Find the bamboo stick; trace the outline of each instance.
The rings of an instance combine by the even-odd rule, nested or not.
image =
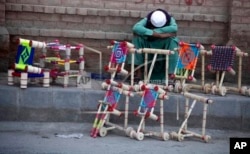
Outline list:
[[[134,63],[135,55],[136,54],[132,53],[132,57],[130,58],[132,58],[131,67],[131,86],[134,85]]]
[[[144,58],[145,58],[144,63],[144,82],[145,84],[148,83],[147,78],[148,80],[148,72],[147,74],[148,66],[148,55],[149,54],[145,53]]]
[[[160,130],[161,134],[164,133],[164,106],[162,98],[160,101]]]
[[[239,57],[238,70],[238,85],[237,85],[240,90],[241,85],[242,73],[242,57]]]
[[[144,53],[160,54],[166,54],[167,55],[174,54],[174,51],[161,49],[154,49],[148,48],[144,48],[140,51]]]
[[[200,102],[210,104],[214,102],[212,100],[202,96],[200,96],[186,92],[183,93],[184,96],[189,98],[194,99]]]
[[[188,117],[189,103],[189,98],[186,98],[185,105],[185,109],[184,118],[187,119]],[[187,130],[187,122],[184,126],[183,130]]]
[[[208,104],[204,104],[203,109],[203,114],[202,127],[202,136],[206,135],[205,134],[206,120],[207,114],[207,110]]]
[[[169,79],[169,73],[168,75],[169,69],[169,57],[170,56],[166,55],[165,66],[165,86],[168,87],[169,82],[168,84],[169,81],[168,77]]]
[[[181,134],[181,133],[184,129],[185,128],[188,121],[189,116],[190,116],[193,109],[197,101],[198,100],[193,100],[193,101],[188,112],[187,113],[186,117],[181,126],[178,132],[178,135]]]
[[[147,78],[147,81],[150,81],[151,76],[155,63],[157,56],[157,54],[154,54],[153,60],[150,67]]]

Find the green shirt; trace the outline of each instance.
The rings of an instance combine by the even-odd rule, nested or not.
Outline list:
[[[160,39],[161,38],[156,38],[152,40],[150,39],[152,36],[154,31],[157,33],[177,33],[178,29],[178,27],[174,18],[172,16],[171,19],[170,24],[164,27],[152,29],[146,28],[147,18],[142,19],[133,26],[134,38],[133,36],[132,42],[135,46],[137,48],[146,48],[165,49],[174,51],[174,49],[178,47],[178,43],[179,41],[177,37],[172,37]],[[161,60],[161,59],[165,59],[163,55],[158,55],[157,58],[158,61],[156,62],[151,79],[157,79],[164,80],[165,76],[165,60]],[[173,55],[169,55],[169,73],[173,73],[176,66],[177,61],[178,57],[178,53],[177,52]],[[140,65],[144,63],[144,55],[142,54],[137,54],[136,52],[135,57],[135,65]],[[129,54],[128,59],[128,64],[131,64],[131,58]],[[149,56],[149,61],[151,58],[151,61],[153,56],[151,53]]]
[[[149,29],[145,27],[147,22],[147,18],[145,18],[136,23],[133,27],[133,32],[137,34],[137,35],[144,36],[151,36],[153,35],[153,31],[157,32],[158,33],[176,33],[178,31],[178,27],[174,18],[172,17],[171,16],[171,20],[169,25],[164,27],[152,29]]]

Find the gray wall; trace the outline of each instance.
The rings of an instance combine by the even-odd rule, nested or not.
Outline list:
[[[104,56],[103,59],[103,66],[108,62],[110,51],[105,48],[111,40],[131,40],[132,36],[131,28],[136,21],[143,17],[150,11],[157,8],[162,8],[168,10],[176,19],[179,26],[178,36],[182,41],[191,42],[200,42],[209,49],[211,44],[224,45],[230,43],[235,45],[244,51],[250,53],[249,48],[250,33],[249,26],[250,20],[248,15],[250,8],[250,1],[232,0],[206,0],[201,6],[194,0],[192,5],[187,5],[184,0],[91,0],[93,1],[85,0],[1,0],[0,9],[0,20],[1,32],[4,37],[5,42],[7,42],[9,49],[0,46],[3,50],[0,55],[1,61],[0,70],[5,70],[14,60],[16,47],[14,43],[15,39],[19,37],[49,42],[58,39],[63,43],[68,43],[72,44],[81,43],[102,51]],[[96,65],[97,54],[86,52],[87,59],[86,68],[93,72],[98,70],[98,65]],[[250,70],[250,58],[244,58],[243,64],[243,82],[250,80],[247,74]],[[8,35],[5,34],[6,30]]]

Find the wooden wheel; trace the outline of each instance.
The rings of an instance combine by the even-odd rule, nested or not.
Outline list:
[[[212,94],[216,94],[217,88],[216,84],[215,86],[214,84],[211,89]]]
[[[133,130],[133,128],[132,127],[128,127],[129,128],[126,128],[125,133],[127,136],[131,136],[130,135]]]
[[[180,141],[180,142],[184,140],[184,136],[182,134],[178,134],[178,141]]]
[[[136,137],[136,131],[134,130],[132,130],[129,135],[130,137],[131,138],[132,138]]]
[[[177,140],[178,136],[179,135],[175,132],[170,132],[172,133],[169,133],[171,139]]]
[[[204,86],[204,90],[205,94],[207,94],[211,91],[210,90],[211,85],[209,84],[205,84]]]
[[[163,141],[169,140],[170,136],[169,133],[163,133],[162,137]]]
[[[107,135],[107,128],[105,127],[101,127],[103,128],[100,128],[99,132],[99,136],[104,137]]]
[[[223,86],[219,88],[219,93],[221,96],[225,96],[227,91],[226,87]]]
[[[211,140],[211,136],[205,135],[204,137],[204,141],[207,143]]]
[[[144,134],[142,132],[138,132],[136,135],[136,139],[140,141],[142,141],[144,138]]]
[[[181,88],[181,84],[180,81],[176,81],[175,84],[174,88],[174,92],[175,92],[179,93]]]

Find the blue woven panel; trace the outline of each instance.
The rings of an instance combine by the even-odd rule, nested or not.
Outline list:
[[[158,93],[153,89],[145,89],[144,94],[141,100],[140,106],[144,108],[153,108],[155,105],[158,95]]]
[[[119,102],[120,96],[121,94],[117,91],[112,90],[112,88],[109,89],[111,90],[107,90],[106,93],[104,100],[104,102],[106,102],[112,105],[117,104]]]
[[[18,49],[15,61],[18,64],[25,64],[32,65],[33,63],[34,52],[34,48],[27,47],[27,46],[20,45],[19,44]]]
[[[125,46],[121,43],[120,42],[116,42],[114,45],[113,50],[112,48],[111,62],[114,63],[118,64],[125,63],[127,55],[127,50],[126,46]]]

